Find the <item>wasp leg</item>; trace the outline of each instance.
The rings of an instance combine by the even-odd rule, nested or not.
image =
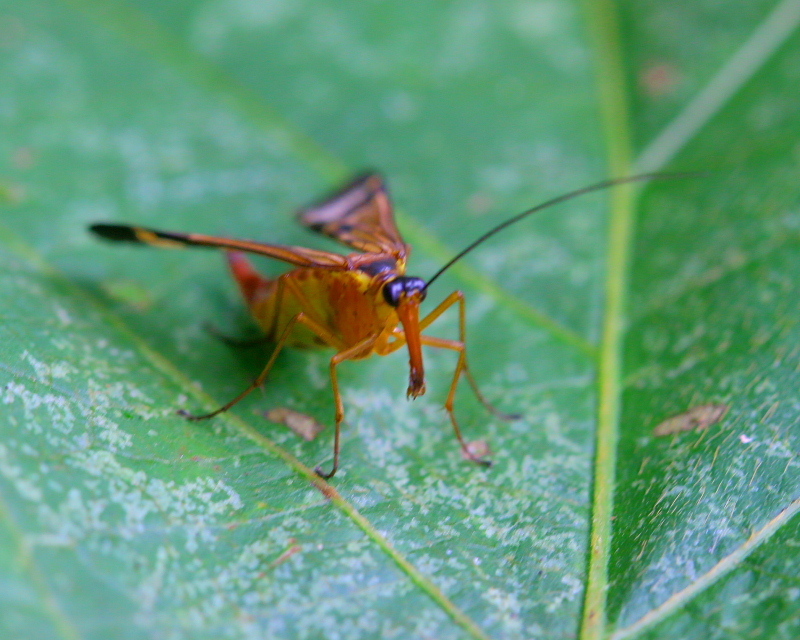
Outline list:
[[[377,339],[378,333],[349,348],[345,348],[342,340],[304,309],[289,320],[276,343],[274,351],[263,370],[250,386],[229,402],[212,412],[201,415],[194,415],[182,410],[178,413],[194,421],[211,418],[231,408],[264,383],[276,360],[278,355],[291,336],[293,330],[297,324],[302,324],[316,334],[325,344],[339,351],[330,360],[330,373],[335,406],[335,427],[333,463],[332,471],[325,473],[319,467],[315,468],[316,474],[325,479],[330,479],[337,472],[339,462],[341,425],[344,418],[344,410],[336,372],[336,368],[341,362],[363,354]],[[302,309],[312,308],[303,293],[289,277],[289,273],[277,279],[277,310],[281,308],[287,288],[299,303]]]
[[[473,462],[486,466],[491,466],[492,462],[484,458],[477,456],[470,451],[468,444],[464,439],[454,411],[454,399],[460,377],[463,372],[468,372],[466,361],[466,350],[463,342],[426,336],[421,336],[422,345],[459,351],[459,358],[445,403],[445,407],[464,455]]]
[[[439,347],[462,351],[456,373],[456,381],[463,371],[476,397],[488,412],[500,419],[507,421],[519,420],[522,415],[515,413],[506,413],[499,410],[484,397],[477,384],[468,365],[466,353],[466,304],[464,295],[460,290],[452,293],[424,318],[420,322],[420,331],[424,330],[436,320],[447,310],[455,304],[459,303],[459,343],[464,347],[460,349],[454,346],[445,346]],[[391,351],[398,349],[406,343],[402,331],[397,331],[399,341],[391,344]],[[422,342],[431,346],[437,346],[429,343]],[[430,338],[423,336],[428,341]]]
[[[226,255],[231,274],[238,285],[244,299],[250,307],[255,299],[272,295],[276,289],[280,289],[280,284],[273,279],[266,278],[256,271],[243,252],[236,251],[227,251]],[[226,335],[210,323],[202,325],[207,332],[227,345],[236,348],[248,348],[261,345],[271,341],[272,337],[268,334],[261,335],[251,338],[237,338]]]
[[[340,439],[341,424],[344,418],[344,409],[337,378],[336,367],[342,362],[353,358],[360,355],[376,341],[379,334],[371,336],[352,347],[335,354],[330,361],[330,373],[335,405],[335,420],[334,453],[333,465],[331,471],[327,473],[323,472],[320,466],[315,467],[315,472],[324,479],[329,479],[335,475],[339,465]]]
[[[454,399],[458,383],[463,372],[469,372],[466,366],[465,347],[462,341],[451,340],[422,335],[421,344],[433,347],[458,351],[459,357],[445,404],[445,408],[447,412],[463,453],[469,460],[487,467],[492,465],[491,461],[473,454],[463,436],[454,411]],[[389,352],[399,349],[405,342],[405,336],[400,332],[396,332],[397,340],[391,344]]]
[[[302,311],[296,315],[288,322],[271,355],[266,365],[262,371],[249,387],[230,401],[217,409],[209,413],[200,415],[192,414],[184,410],[179,410],[178,413],[190,420],[195,421],[203,420],[211,418],[229,409],[247,396],[255,389],[263,384],[272,368],[280,352],[285,345],[292,331],[297,323],[307,324],[306,317]]]
[[[254,270],[247,259],[239,252],[228,252],[227,256],[234,276],[239,284],[246,299],[249,303],[251,296],[258,286],[263,288],[276,286],[277,306],[280,307],[284,298],[287,282],[285,276],[281,276],[277,281],[271,281],[262,277]],[[303,322],[304,314],[301,312],[289,320],[277,341],[267,364],[259,375],[247,389],[227,403],[212,412],[205,414],[192,414],[185,410],[179,410],[178,413],[190,420],[197,421],[211,418],[229,409],[247,396],[256,388],[262,385],[266,379],[280,352],[287,342],[295,325],[299,322]]]
[[[337,349],[337,353],[331,358],[330,365],[331,384],[334,397],[335,413],[335,423],[333,463],[331,471],[327,473],[323,472],[320,466],[315,467],[315,473],[322,478],[327,480],[333,477],[338,469],[340,450],[341,425],[344,419],[344,409],[338,382],[336,367],[342,362],[361,354],[375,342],[379,334],[374,335],[351,347],[346,347],[344,342],[312,315],[314,308],[303,292],[287,274],[279,279],[279,287],[284,286],[289,289],[304,311],[302,322],[318,336],[326,345]],[[283,300],[282,294],[279,300],[278,309]]]
[[[517,414],[507,414],[498,410],[484,398],[469,368],[466,353],[465,339],[466,333],[466,320],[465,299],[462,292],[458,291],[452,293],[424,318],[420,322],[420,332],[428,327],[448,309],[455,304],[459,303],[459,340],[450,340],[421,335],[421,341],[423,345],[452,350],[459,352],[459,357],[446,401],[445,406],[456,436],[466,457],[479,464],[490,466],[491,462],[472,453],[464,439],[454,411],[454,402],[457,386],[462,373],[466,375],[468,381],[477,398],[488,412],[504,420],[515,420],[521,417]],[[396,351],[406,343],[405,334],[400,330],[395,331],[396,340],[385,349],[386,353]]]

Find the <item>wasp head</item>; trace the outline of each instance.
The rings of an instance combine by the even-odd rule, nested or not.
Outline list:
[[[389,305],[395,308],[402,326],[409,352],[410,376],[407,396],[414,398],[425,393],[424,369],[421,348],[421,333],[419,325],[419,305],[425,299],[426,291],[426,282],[420,278],[404,276],[399,276],[386,283],[383,288],[383,294],[386,301]]]

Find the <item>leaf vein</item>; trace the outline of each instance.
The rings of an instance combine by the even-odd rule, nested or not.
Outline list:
[[[636,172],[647,172],[657,171],[664,167],[763,66],[800,25],[800,0],[784,0],[777,4],[771,13],[761,22],[748,39],[709,82],[641,153],[635,163]]]
[[[16,542],[18,551],[15,557],[17,563],[23,566],[31,578],[34,587],[39,594],[43,607],[60,635],[67,640],[80,640],[82,636],[58,603],[44,576],[37,566],[30,544],[26,540],[25,535],[14,519],[4,498],[0,494],[0,518],[8,523],[8,529]]]
[[[657,607],[629,626],[618,630],[612,635],[611,640],[622,640],[636,636],[649,629],[676,611],[694,597],[711,586],[738,566],[760,546],[771,538],[781,527],[789,522],[800,510],[800,498],[798,498],[767,523],[760,529],[752,534],[745,542],[715,565],[708,571],[682,590],[675,593]]]

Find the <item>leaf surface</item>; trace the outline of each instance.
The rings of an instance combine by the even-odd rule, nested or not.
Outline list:
[[[798,164],[800,46],[798,2],[697,3],[489,2],[385,4],[345,2],[9,0],[0,9],[0,301],[0,631],[8,638],[523,638],[796,637],[798,462]],[[331,460],[331,428],[309,443],[264,416],[269,409],[287,407],[332,424],[326,352],[286,351],[266,386],[224,416],[207,423],[186,423],[175,409],[210,410],[242,391],[263,366],[268,349],[232,350],[203,329],[208,321],[229,335],[254,332],[218,255],[203,251],[164,251],[102,244],[86,233],[87,223],[110,221],[332,249],[294,224],[293,212],[358,171],[378,167],[388,178],[405,238],[414,246],[411,274],[425,276],[493,224],[542,200],[643,164],[652,169],[710,169],[702,178],[660,182],[637,192],[593,195],[532,218],[482,246],[432,288],[430,306],[457,287],[467,293],[470,363],[487,398],[524,419],[507,424],[487,415],[463,385],[456,406],[468,439],[490,441],[495,465],[486,471],[463,461],[442,407],[456,360],[452,353],[426,352],[429,395],[408,404],[404,354],[344,364],[340,373],[346,411],[341,472],[326,486],[309,469]],[[665,420],[711,402],[730,407],[720,423],[660,438],[652,431]],[[436,323],[433,335],[457,336],[457,313]],[[596,544],[604,525],[613,535]]]

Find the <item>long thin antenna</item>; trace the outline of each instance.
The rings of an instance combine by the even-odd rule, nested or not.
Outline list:
[[[526,217],[555,205],[582,195],[627,183],[651,180],[693,177],[699,175],[699,172],[688,172],[686,173],[648,173],[632,176],[607,180],[590,185],[559,196],[549,200],[512,217],[499,224],[482,235],[457,254],[435,273],[431,278],[427,280],[426,289],[451,266],[483,242],[507,227],[512,225]]]

